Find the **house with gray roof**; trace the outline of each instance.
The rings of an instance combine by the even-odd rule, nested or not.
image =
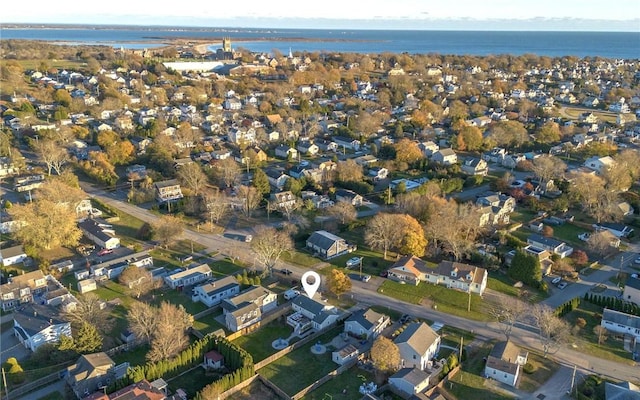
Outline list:
[[[27,255],[24,250],[22,245],[18,245],[0,250],[0,258],[4,267],[10,266],[24,262],[27,257]]]
[[[93,219],[87,219],[77,224],[78,226],[86,237],[97,245],[105,249],[114,249],[120,247],[120,239],[115,236],[115,231],[112,225]]]
[[[486,378],[490,378],[511,386],[516,387],[521,373],[522,367],[526,364],[528,356],[528,352],[520,349],[508,340],[495,344],[487,359],[484,373]]]
[[[67,368],[66,382],[71,388],[75,395],[80,399],[85,397],[112,383],[116,379],[112,369],[116,364],[104,351],[99,353],[87,354],[80,356],[76,363]]]
[[[378,313],[371,309],[362,309],[353,313],[345,322],[344,332],[356,336],[368,339],[377,337],[381,333],[384,328],[390,324],[390,317],[384,314]]]
[[[319,302],[304,295],[298,295],[292,302],[292,309],[295,312],[287,317],[287,323],[294,328],[294,332],[298,333],[302,333],[310,329],[320,330],[325,328],[336,322],[339,316],[338,309],[331,305]]]
[[[200,301],[208,307],[212,307],[219,304],[224,300],[238,294],[240,291],[240,286],[234,276],[228,276],[212,282],[197,286],[193,289],[192,300],[195,302]],[[193,279],[197,279],[201,282],[211,277],[211,270],[208,265],[204,264],[200,266],[183,272],[192,271],[197,268],[198,270],[194,272]]]
[[[70,323],[61,319],[57,309],[49,305],[29,304],[20,308],[14,312],[14,334],[24,346],[32,351],[36,351],[38,347],[46,343],[57,343],[62,335],[72,337],[71,327]]]
[[[535,234],[531,234],[527,239],[527,244],[528,244],[537,248],[550,251],[551,253],[556,254],[563,258],[570,256],[573,252],[574,249],[563,242],[549,237],[545,237],[541,235]]]
[[[616,383],[605,382],[605,400],[640,400],[640,387],[628,381]]]
[[[397,389],[409,396],[412,396],[422,392],[429,386],[430,374],[429,374],[418,368],[402,368],[393,375],[389,377],[389,383]]]
[[[423,322],[415,322],[408,325],[403,332],[395,338],[394,342],[398,347],[400,353],[401,363],[400,367],[405,368],[417,368],[421,370],[427,369],[431,367],[431,361],[436,355],[440,348],[441,338],[430,326]]]
[[[306,242],[306,246],[317,255],[327,260],[350,252],[355,250],[355,246],[348,244],[345,239],[323,230],[313,232]]]
[[[636,340],[640,340],[640,317],[606,308],[605,308],[602,314],[601,326],[612,332],[634,336]]]
[[[270,290],[260,286],[252,286],[252,287],[232,297],[223,299],[221,304],[225,318],[225,323],[228,329],[234,332],[255,324],[260,321],[263,313],[273,310],[277,307],[277,295]]]
[[[623,300],[634,303],[640,305],[640,279],[632,276],[626,279],[623,295]]]

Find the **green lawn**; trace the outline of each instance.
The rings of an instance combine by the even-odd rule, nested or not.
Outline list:
[[[250,334],[241,336],[233,341],[233,343],[238,345],[247,351],[252,355],[254,362],[258,362],[277,352],[271,345],[273,341],[279,338],[288,338],[292,332],[292,328],[278,321],[274,321],[269,324]]]
[[[140,345],[130,351],[124,352],[119,353],[112,356],[111,357],[116,364],[117,365],[125,362],[129,362],[131,366],[146,365],[146,355],[149,350],[149,345]]]
[[[222,277],[230,275],[235,275],[243,269],[241,265],[232,263],[229,261],[224,260],[220,260],[210,264],[214,276],[218,276]]]
[[[206,372],[203,367],[198,366],[181,375],[167,381],[171,392],[175,392],[177,389],[181,388],[187,392],[188,398],[193,399],[197,393],[209,384],[220,377],[220,373]]]
[[[373,381],[373,374],[353,366],[352,368],[337,376],[305,396],[301,399],[310,400],[347,399],[356,399],[362,397],[359,391],[360,384]]]
[[[600,325],[601,315],[604,308],[582,301],[578,308],[569,313],[564,317],[572,327],[576,327],[576,322],[578,318],[583,318],[587,323],[585,327],[578,330],[572,338],[575,342],[576,350],[602,358],[630,365],[634,364],[631,358],[631,353],[624,350],[623,343],[621,340],[616,340],[612,335],[608,335],[601,345],[598,345],[598,338],[594,331],[594,327]]]
[[[503,274],[497,273],[489,276],[487,284],[488,288],[507,295],[517,297],[520,293],[520,289],[513,286],[512,279]]]
[[[585,229],[571,223],[566,223],[564,224],[552,227],[554,232],[553,236],[558,239],[574,245],[578,245],[578,247],[583,247],[585,243],[578,239],[578,235],[586,231]]]
[[[403,301],[415,304],[419,304],[423,303],[423,299],[429,301],[431,305],[439,311],[466,318],[482,321],[488,321],[492,318],[488,314],[488,308],[484,299],[474,294],[471,295],[471,311],[467,312],[469,297],[467,293],[447,288],[443,286],[429,284],[422,282],[416,286],[408,284],[402,284],[386,279],[378,289],[378,292],[397,299]]]
[[[303,267],[310,268],[323,261],[310,255],[300,251],[292,250],[282,254],[281,259],[286,262],[294,264]]]
[[[193,302],[188,295],[180,291],[164,287],[153,291],[149,303],[155,306],[159,306],[164,300],[175,305],[183,305],[187,312],[193,315],[206,310],[208,307],[204,304],[200,302]]]
[[[560,367],[560,365],[549,358],[545,358],[540,355],[533,353],[529,353],[528,359],[528,363],[532,364],[534,368],[534,372],[532,374],[522,373],[520,382],[519,389],[532,393],[536,390],[555,374],[555,373]]]
[[[326,353],[321,355],[314,355],[310,350],[313,345],[318,341],[325,343],[331,340],[342,331],[342,327],[336,327],[313,341],[292,352],[261,369],[258,372],[278,386],[288,394],[293,395],[338,367],[331,359],[331,351],[334,349],[328,348]]]
[[[382,253],[381,253],[360,247],[356,251],[332,259],[328,261],[330,265],[323,268],[320,272],[327,275],[332,269],[339,268],[346,269],[346,263],[350,258],[357,257],[362,257],[362,273],[377,276],[383,271],[390,267],[393,263],[393,261],[385,260]],[[356,266],[348,269],[353,272],[360,272],[360,267]]]
[[[65,396],[61,393],[59,391],[55,391],[55,392],[48,394],[42,397],[38,398],[38,400],[65,400]]]
[[[204,334],[207,334],[218,330],[219,329],[225,329],[225,326],[217,321],[215,318],[220,316],[224,313],[221,308],[220,310],[207,315],[199,319],[194,321],[193,328],[199,331]]]

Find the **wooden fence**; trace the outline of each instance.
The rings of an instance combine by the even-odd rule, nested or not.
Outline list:
[[[244,381],[222,393],[218,396],[218,400],[223,400],[237,393],[252,384],[255,380],[259,378],[259,375],[256,374],[250,378]]]
[[[56,381],[61,379],[61,371],[57,371],[31,382],[26,383],[12,390],[3,398],[7,400],[18,398],[32,391]]]

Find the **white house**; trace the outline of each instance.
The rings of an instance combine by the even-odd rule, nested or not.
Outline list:
[[[180,288],[184,286],[197,284],[206,280],[212,276],[211,268],[206,264],[203,264],[183,271],[179,271],[169,275],[164,278],[166,284],[173,289]]]
[[[225,323],[228,329],[235,332],[252,325],[260,321],[263,313],[273,310],[277,307],[277,295],[270,290],[260,286],[252,286],[252,287],[234,296],[222,300],[222,306],[225,318]]]
[[[423,322],[415,322],[408,325],[402,333],[396,337],[394,341],[398,348],[400,353],[401,363],[400,367],[405,368],[417,368],[423,370],[431,367],[431,361],[439,351],[441,339],[439,335],[428,325]]]
[[[234,276],[227,276],[216,281],[195,287],[192,294],[192,301],[196,302],[199,301],[206,305],[207,307],[211,307],[221,303],[223,300],[238,294],[240,290],[240,286]],[[211,276],[211,269],[205,264],[203,264],[202,273],[198,276],[200,283]],[[209,276],[205,277],[208,269]],[[185,271],[186,272],[194,269]]]
[[[22,245],[15,246],[3,249],[0,250],[0,258],[4,267],[5,267],[21,263],[27,258],[27,256],[23,249]]]
[[[626,301],[640,305],[640,279],[637,278],[630,277],[626,280],[622,299]]]
[[[457,155],[453,149],[449,148],[444,148],[446,149],[441,149],[433,153],[431,159],[435,162],[442,165],[452,165],[457,163]]]
[[[97,245],[105,249],[114,249],[120,247],[120,239],[115,236],[115,231],[111,225],[92,219],[87,219],[77,224],[78,226],[87,238],[92,241]]]
[[[83,294],[92,291],[97,290],[97,285],[95,279],[86,279],[82,280],[77,283],[77,286],[79,293]]]
[[[600,157],[594,156],[587,159],[582,165],[592,170],[596,171],[596,173],[600,174],[607,170],[613,166],[615,162],[612,157],[608,156]]]
[[[14,334],[24,346],[32,351],[36,351],[38,347],[46,343],[57,343],[60,339],[62,335],[72,337],[71,327],[70,323],[59,318],[57,309],[51,306],[34,304],[29,304],[14,312]]]
[[[299,334],[311,329],[320,330],[325,328],[337,321],[339,315],[337,310],[334,306],[319,302],[310,298],[305,295],[299,295],[293,300],[292,305],[293,313],[287,317],[287,324],[293,327],[295,332]]]
[[[346,240],[324,230],[314,232],[307,240],[306,243],[307,248],[308,248],[321,257],[325,259],[330,259],[345,254],[354,250],[354,247],[348,244]]]
[[[521,350],[509,341],[504,341],[496,344],[487,358],[484,374],[486,378],[494,379],[510,386],[516,387],[522,368],[527,363],[528,352]]]
[[[428,282],[446,286],[451,288],[482,295],[486,289],[488,277],[486,269],[472,265],[449,261],[441,261],[435,270],[428,270],[424,280]]]
[[[603,222],[601,223],[591,225],[597,231],[603,230],[607,230],[615,236],[619,238],[626,237],[630,236],[634,229],[623,224],[617,223],[611,223]]]
[[[389,378],[389,383],[402,392],[410,396],[412,396],[422,392],[429,386],[430,376],[429,374],[418,368],[402,368]]]
[[[359,337],[363,337],[367,339],[374,338],[378,336],[386,326],[390,325],[390,317],[386,315],[376,312],[371,309],[362,309],[355,312],[345,321],[344,332]]]
[[[612,332],[634,336],[636,340],[640,340],[640,317],[605,308],[602,314],[601,326]]]
[[[563,258],[570,256],[573,252],[574,249],[563,242],[549,237],[545,237],[537,234],[531,234],[527,239],[527,244],[539,249],[546,250]]]
[[[359,351],[357,347],[352,344],[347,344],[342,348],[338,350],[332,352],[332,360],[339,365],[343,365],[349,361],[353,359],[358,357]]]

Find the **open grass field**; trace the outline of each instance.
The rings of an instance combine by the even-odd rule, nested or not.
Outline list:
[[[378,289],[378,292],[393,298],[415,304],[421,304],[427,301],[433,307],[440,311],[454,315],[475,320],[483,321],[487,321],[491,319],[484,299],[474,294],[471,295],[471,307],[470,312],[467,311],[469,295],[466,293],[447,288],[443,286],[429,284],[422,282],[416,286],[408,284],[402,284],[386,279]]]
[[[356,399],[362,396],[359,392],[359,388],[361,384],[373,381],[373,374],[356,367],[354,367],[330,380],[315,390],[303,397],[302,399],[307,400],[347,399]]]

